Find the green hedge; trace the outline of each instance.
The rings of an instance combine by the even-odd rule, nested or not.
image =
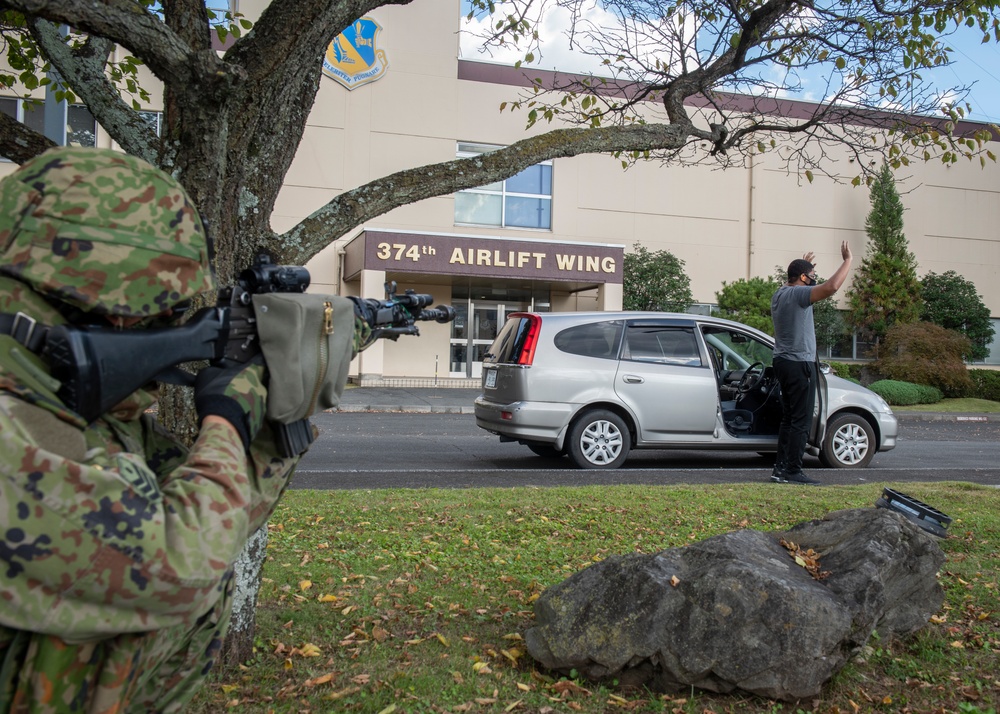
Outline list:
[[[848,379],[857,383],[860,383],[862,369],[864,365],[860,363],[831,362],[829,364],[834,374],[842,378]]]
[[[1000,371],[983,369],[969,369],[969,375],[973,383],[972,387],[965,396],[996,401],[1000,401]]]
[[[941,390],[935,387],[896,380],[880,380],[870,384],[869,388],[888,402],[891,406],[907,406],[919,404],[931,404],[939,402],[944,398]]]

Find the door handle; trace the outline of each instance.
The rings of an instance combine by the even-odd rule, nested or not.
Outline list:
[[[642,377],[635,375],[624,375],[622,380],[626,383],[631,384],[640,384],[644,382],[644,380]]]

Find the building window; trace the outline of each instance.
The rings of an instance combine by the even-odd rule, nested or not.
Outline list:
[[[139,111],[138,113],[140,117],[146,121],[149,126],[153,129],[157,136],[161,136],[162,120],[163,113],[156,111]]]
[[[96,138],[97,124],[88,107],[76,104],[67,106],[66,125],[66,145],[72,146],[89,147],[96,147]],[[44,135],[45,123],[45,103],[41,101],[34,102],[8,97],[0,97],[0,111],[12,118],[23,123],[31,129]]]
[[[551,230],[552,175],[552,161],[546,161],[528,168],[506,180],[455,193],[455,223],[462,225],[477,225]],[[457,158],[469,158],[493,151],[501,147],[467,143],[458,143]]]

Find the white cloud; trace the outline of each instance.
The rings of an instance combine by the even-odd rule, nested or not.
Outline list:
[[[574,50],[567,32],[572,25],[570,13],[562,8],[549,5],[536,28],[539,34],[539,51],[535,52],[535,60],[530,66],[540,69],[547,69],[573,73],[599,73],[602,68],[601,60]],[[507,64],[513,64],[524,57],[524,50],[507,45],[484,52],[482,48],[483,43],[481,37],[492,31],[494,20],[487,16],[466,21],[463,17],[460,38],[460,56],[466,59],[489,61]],[[613,16],[599,8],[592,7],[579,19],[600,26],[617,26],[617,21]]]

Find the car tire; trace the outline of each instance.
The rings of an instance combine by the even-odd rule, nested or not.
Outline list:
[[[569,433],[568,453],[575,466],[584,469],[615,469],[621,466],[625,461],[631,446],[631,436],[627,426],[622,418],[613,412],[602,409],[595,409],[584,413],[576,419]]]
[[[877,450],[877,443],[874,430],[864,417],[854,414],[842,414],[833,418],[828,424],[819,456],[822,464],[829,468],[866,468],[874,457]]]
[[[558,449],[551,444],[545,443],[532,443],[526,445],[535,454],[541,457],[552,458],[560,458],[566,453],[562,450]]]

